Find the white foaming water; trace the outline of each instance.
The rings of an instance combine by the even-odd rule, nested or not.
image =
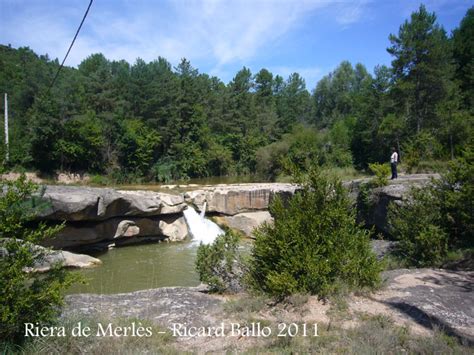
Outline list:
[[[192,237],[193,241],[200,242],[204,244],[212,244],[219,235],[224,234],[224,232],[218,225],[204,217],[205,213],[206,204],[204,204],[203,208],[200,215],[189,205],[186,210],[183,211],[184,217],[187,223],[190,233]]]

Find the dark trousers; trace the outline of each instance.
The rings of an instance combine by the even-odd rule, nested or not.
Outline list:
[[[398,178],[397,171],[397,163],[395,162],[396,163],[391,163],[391,169],[392,175],[391,179],[396,179]]]

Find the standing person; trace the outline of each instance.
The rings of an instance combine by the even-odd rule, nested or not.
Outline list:
[[[393,146],[392,149],[392,154],[390,159],[392,176],[391,179],[397,179],[398,177],[397,173],[398,155],[395,148]]]

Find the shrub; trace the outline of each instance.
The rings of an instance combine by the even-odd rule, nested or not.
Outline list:
[[[372,182],[376,187],[386,186],[388,183],[388,177],[390,173],[390,166],[386,164],[372,163],[368,165],[370,170],[375,176]]]
[[[406,201],[400,206],[393,204],[389,206],[388,218],[392,234],[399,242],[397,249],[400,254],[410,265],[419,266],[424,266],[439,265],[443,258],[447,254],[448,236],[444,230],[440,227],[442,217],[440,204],[438,199],[432,186],[428,186],[423,188],[413,188],[410,193]]]
[[[357,224],[347,194],[340,181],[332,181],[312,169],[305,177],[298,176],[297,180],[302,186],[302,190],[285,203],[278,197],[271,203],[270,210],[275,220],[273,225],[266,224],[257,230],[255,243],[252,252],[249,278],[252,286],[256,289],[277,297],[283,297],[297,292],[315,294],[323,297],[337,290],[338,286],[343,284],[348,288],[371,287],[378,283],[380,266],[370,248],[369,233]]]
[[[404,155],[403,160],[405,165],[408,172],[413,172],[415,168],[419,166],[422,161],[432,160],[438,158],[442,157],[442,148],[440,144],[433,135],[427,132],[423,131],[416,135],[416,136],[405,143],[403,147],[404,149]]]
[[[243,266],[242,261],[238,253],[238,245],[239,237],[229,229],[226,233],[217,237],[213,244],[209,245],[200,244],[197,252],[196,267],[201,281],[209,285],[214,292],[237,291],[241,288],[241,280],[243,272]]]
[[[474,206],[474,150],[472,146],[466,148],[462,155],[451,163],[448,172],[442,176],[440,180],[436,182],[436,192],[441,208],[441,212],[443,216],[442,225],[450,236],[450,245],[454,246],[469,247],[474,247],[474,220],[473,216]]]
[[[45,325],[51,324],[59,313],[59,307],[62,302],[62,290],[72,282],[73,278],[57,264],[46,274],[28,273],[26,269],[31,267],[44,256],[40,249],[33,247],[40,241],[58,232],[61,227],[49,227],[42,223],[30,229],[29,223],[36,211],[44,206],[39,196],[32,196],[39,187],[27,181],[23,174],[20,179],[14,182],[3,182],[3,193],[0,197],[0,301],[0,341],[19,343],[23,342],[24,323],[29,322]]]
[[[388,217],[392,234],[400,240],[398,251],[406,260],[409,264],[417,266],[439,266],[451,248],[473,248],[474,224],[472,215],[474,200],[474,155],[471,148],[467,148],[461,157],[451,163],[449,171],[432,184],[423,188],[413,189],[402,206],[394,205],[389,206]]]

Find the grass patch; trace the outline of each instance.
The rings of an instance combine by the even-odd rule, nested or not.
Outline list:
[[[265,308],[268,301],[268,299],[262,296],[255,296],[245,295],[247,296],[233,300],[226,301],[223,307],[225,312],[228,314],[247,314],[256,313]]]
[[[419,354],[471,354],[473,349],[462,345],[454,338],[447,336],[444,332],[436,331],[433,336],[425,337],[412,335],[408,328],[394,325],[390,318],[383,316],[373,316],[361,321],[360,325],[354,328],[346,329],[336,326],[326,327],[320,323],[318,330],[318,336],[273,337],[265,347],[252,349],[248,353],[256,353],[266,352],[282,354],[306,353],[371,354],[394,354],[398,353]]]

